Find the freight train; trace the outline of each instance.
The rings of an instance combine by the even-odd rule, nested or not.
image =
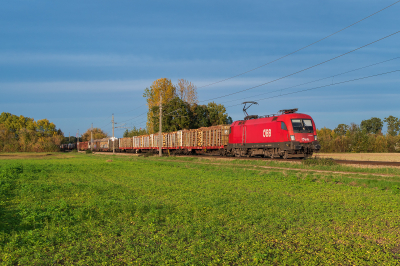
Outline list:
[[[236,121],[229,125],[221,125],[188,130],[181,130],[174,132],[162,133],[162,149],[164,153],[175,154],[195,154],[212,153],[226,156],[247,157],[253,157],[258,156],[272,158],[306,158],[319,151],[321,147],[317,139],[316,129],[315,124],[311,116],[305,114],[297,113],[297,109],[289,109],[287,110],[282,110],[277,114],[264,116],[248,115],[242,120]],[[93,149],[95,151],[101,151],[132,152],[136,153],[145,152],[158,152],[160,139],[158,133],[149,135],[135,136],[130,138],[110,139],[104,139],[94,140],[93,143],[87,142],[80,142],[78,146],[79,150]]]

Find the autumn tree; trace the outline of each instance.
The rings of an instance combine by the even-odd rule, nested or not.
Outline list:
[[[179,98],[183,101],[187,103],[191,106],[195,105],[193,104],[198,104],[197,89],[195,85],[188,81],[184,79],[179,79],[177,84],[176,87],[176,91]]]
[[[36,130],[38,135],[41,136],[51,136],[58,135],[58,132],[56,128],[56,125],[48,120],[49,119],[41,119],[43,120],[38,120],[36,123]]]
[[[22,116],[17,116],[10,113],[3,112],[0,116],[0,124],[3,124],[5,128],[11,132],[17,134],[18,136],[18,132],[22,129],[33,130],[35,130],[37,126],[36,123],[33,118],[30,118]]]
[[[389,116],[384,119],[384,122],[387,123],[387,133],[391,136],[396,136],[400,130],[400,120],[397,118],[393,116]]]
[[[64,137],[62,132],[59,128],[57,131],[55,124],[46,119],[39,120],[36,122],[31,118],[22,116],[18,116],[4,112],[0,116],[0,151],[14,151],[29,151],[37,152],[58,151],[61,143]]]
[[[5,125],[4,124],[0,124],[0,151],[7,152],[18,151],[19,149],[19,145],[14,133],[7,129]]]
[[[109,135],[101,130],[100,128],[93,128],[93,131],[90,127],[82,136],[82,141],[90,141],[91,139],[91,132],[93,132],[93,140],[96,139],[109,138]]]
[[[158,130],[154,126],[153,122],[155,122],[153,118],[155,114],[153,112],[153,107],[159,106],[160,96],[162,94],[162,104],[166,104],[176,96],[176,88],[169,79],[165,78],[161,78],[154,81],[150,88],[146,88],[143,97],[145,97],[147,101],[148,110],[147,121],[147,128],[150,134],[155,132]]]

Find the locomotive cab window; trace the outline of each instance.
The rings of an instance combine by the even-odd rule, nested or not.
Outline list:
[[[281,129],[284,130],[288,130],[285,123],[283,122],[281,122]]]
[[[294,133],[311,133],[313,132],[313,128],[312,121],[309,119],[292,119],[292,124]]]

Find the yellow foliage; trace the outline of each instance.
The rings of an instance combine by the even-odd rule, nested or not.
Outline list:
[[[152,118],[154,115],[152,108],[160,104],[160,93],[162,96],[162,105],[173,99],[176,95],[176,88],[169,79],[165,78],[155,80],[150,87],[150,89],[146,87],[143,97],[147,98],[148,113],[147,120],[147,128],[150,134],[154,133],[155,131],[153,124],[153,120]]]
[[[108,138],[109,137],[107,133],[103,132],[100,128],[93,128],[93,140],[98,139]],[[82,136],[82,141],[90,141],[91,139],[91,129],[89,128]]]

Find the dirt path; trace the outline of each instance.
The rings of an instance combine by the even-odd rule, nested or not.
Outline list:
[[[321,158],[331,158],[339,160],[365,161],[375,161],[396,162],[400,162],[400,153],[317,153],[312,157]]]

